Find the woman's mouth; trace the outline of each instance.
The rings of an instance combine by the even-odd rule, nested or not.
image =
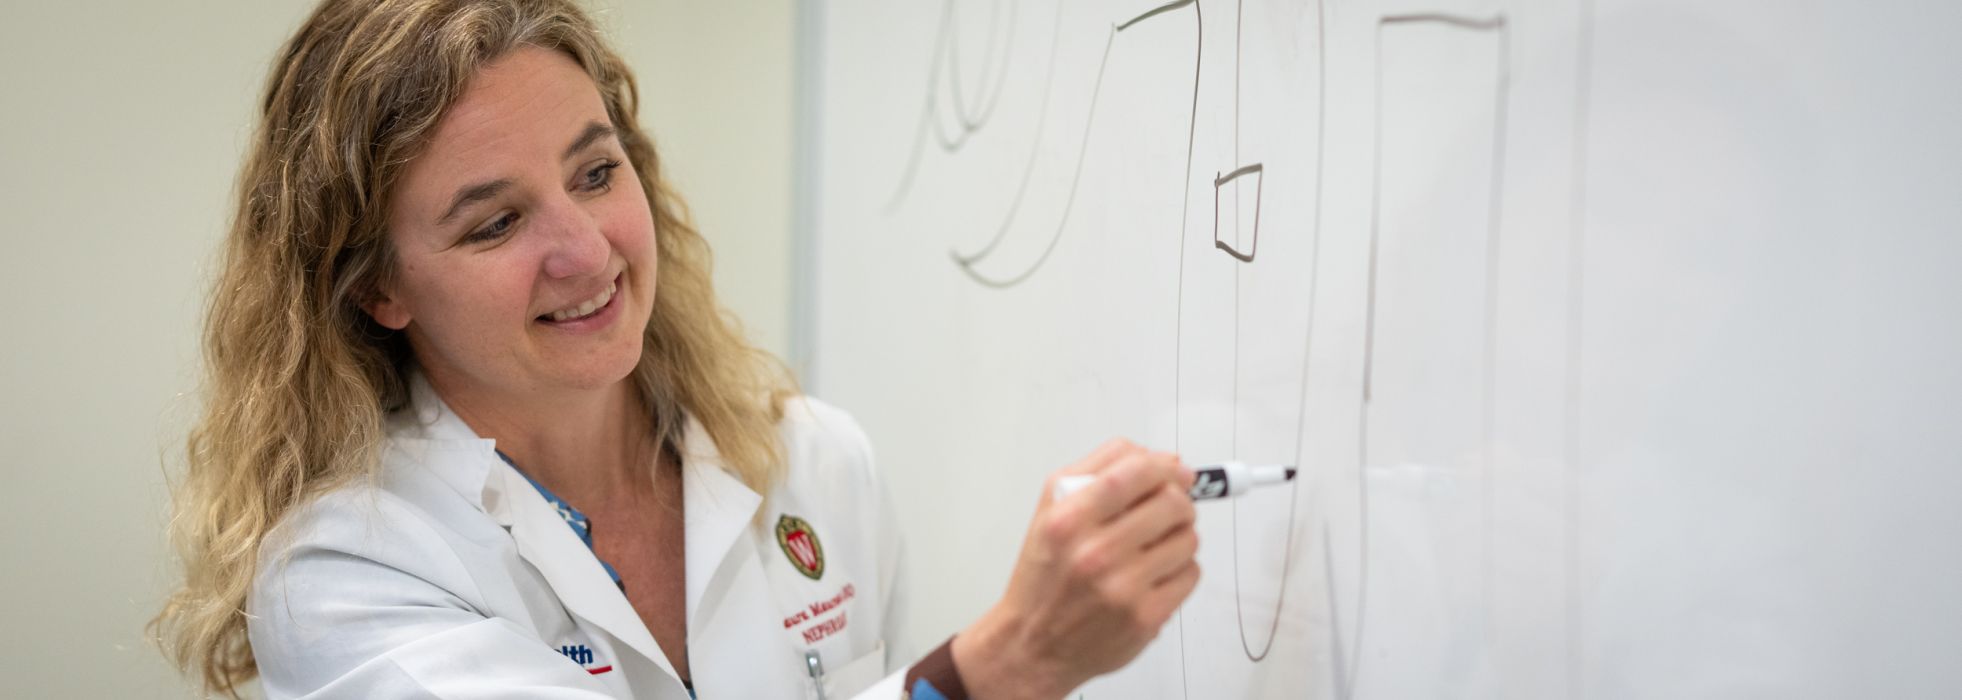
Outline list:
[[[619,279],[616,277],[597,295],[580,303],[540,316],[538,320],[560,323],[585,319],[595,315],[606,308],[617,292]]]

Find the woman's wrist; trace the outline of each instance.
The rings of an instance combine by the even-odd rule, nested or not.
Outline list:
[[[1023,632],[1028,626],[1016,616],[992,609],[951,640],[949,647],[952,659],[970,697],[986,700],[1052,700],[1061,697],[1078,683],[1062,677],[1056,659],[1046,658],[1029,644]]]

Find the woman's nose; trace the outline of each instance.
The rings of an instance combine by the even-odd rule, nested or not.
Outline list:
[[[555,279],[586,277],[602,273],[611,257],[610,244],[596,220],[584,208],[568,197],[560,199],[547,214],[553,233],[551,247],[544,261],[544,274]]]

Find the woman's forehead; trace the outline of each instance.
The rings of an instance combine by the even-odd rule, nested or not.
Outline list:
[[[591,77],[570,57],[560,52],[526,46],[496,59],[477,71],[458,100],[446,111],[432,138],[432,150],[445,145],[464,146],[490,139],[532,139],[552,143],[576,136],[591,119],[607,119],[604,103]]]
[[[593,80],[577,62],[561,52],[525,46],[486,64],[475,74],[460,97],[445,112],[420,155],[407,166],[399,193],[419,201],[406,203],[418,219],[429,220],[433,213],[424,210],[446,206],[439,200],[465,180],[519,176],[514,170],[546,160],[557,162],[568,144],[577,141],[594,123],[610,125],[605,105]]]

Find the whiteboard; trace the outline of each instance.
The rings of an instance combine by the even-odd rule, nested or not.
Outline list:
[[[1084,686],[1081,697],[1212,698],[1952,697],[1962,692],[1962,389],[1962,47],[1951,39],[1962,5],[1937,2],[1791,3],[1640,0],[1120,1],[837,2],[821,7],[815,149],[812,391],[856,414],[871,434],[906,528],[912,638],[925,645],[959,629],[1000,595],[1044,475],[1114,434],[1183,453],[1193,463],[1230,459],[1300,464],[1295,485],[1199,506],[1201,587],[1133,665]]]

